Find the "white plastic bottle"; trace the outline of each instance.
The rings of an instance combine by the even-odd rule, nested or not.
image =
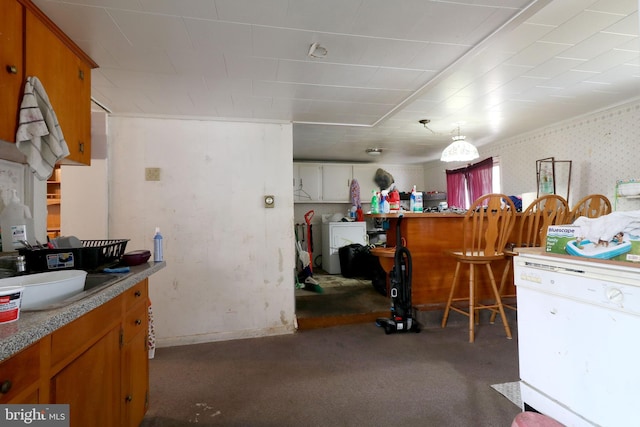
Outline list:
[[[155,231],[154,240],[154,262],[159,262],[163,261],[163,238],[161,234],[160,235],[160,231],[159,227],[156,227]]]
[[[421,213],[423,212],[423,206],[424,208],[423,201],[423,193],[415,190],[416,187],[414,185],[414,192],[415,196],[414,200],[415,200],[414,208],[414,212]]]
[[[414,212],[415,210],[415,204],[416,198],[415,200],[416,194],[416,187],[414,184],[410,197],[410,212]]]
[[[20,202],[17,194],[17,190],[13,189],[11,199],[0,214],[0,225],[3,247],[3,251],[11,251],[25,247],[20,241],[26,241],[35,245],[34,222],[29,208]]]

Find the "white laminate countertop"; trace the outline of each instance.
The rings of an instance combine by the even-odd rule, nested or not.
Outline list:
[[[77,319],[90,311],[114,298],[166,266],[166,261],[145,263],[131,268],[129,273],[122,273],[121,279],[78,301],[57,309],[38,311],[21,311],[19,319],[15,322],[0,324],[0,362],[16,354],[20,351],[65,325]]]

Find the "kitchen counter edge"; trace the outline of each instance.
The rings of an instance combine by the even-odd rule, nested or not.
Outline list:
[[[61,308],[43,311],[33,311],[21,312],[18,320],[10,323],[0,324],[0,362],[11,357],[51,333],[118,296],[144,279],[162,269],[166,266],[166,261],[152,262],[131,267],[130,273],[123,274],[121,279],[90,296]]]
[[[409,219],[414,218],[434,218],[455,217],[459,218],[464,216],[466,212],[427,212],[423,213],[411,212],[397,212],[382,214],[377,214],[365,213],[364,216],[368,218],[398,218],[400,217]]]

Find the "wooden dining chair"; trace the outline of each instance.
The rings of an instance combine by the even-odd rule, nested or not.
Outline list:
[[[612,207],[611,203],[607,197],[601,194],[591,194],[578,201],[571,210],[570,216],[568,224],[573,223],[578,217],[583,216],[590,218],[597,218],[608,214],[612,212]]]
[[[547,234],[548,226],[555,225],[566,224],[570,214],[569,206],[567,202],[563,197],[556,195],[544,195],[534,200],[521,214],[513,249],[509,248],[505,249],[505,256],[507,260],[500,283],[499,292],[502,298],[515,298],[516,294],[505,294],[505,290],[509,279],[513,257],[517,255],[518,248],[525,247],[545,247]],[[508,304],[503,302],[503,306],[513,310],[517,310],[516,305]],[[497,313],[493,312],[490,318],[490,323],[494,323]]]
[[[469,317],[469,342],[474,342],[475,336],[475,323],[481,309],[486,309],[500,313],[507,337],[511,338],[511,331],[507,321],[502,302],[491,266],[492,262],[504,259],[504,249],[513,227],[516,211],[513,203],[508,196],[501,194],[486,194],[475,200],[465,215],[462,223],[463,231],[462,249],[458,250],[453,250],[446,252],[456,260],[456,266],[452,283],[441,326],[445,327],[451,310],[458,312]],[[488,274],[492,294],[494,299],[493,303],[480,303],[477,298],[476,265],[484,265]],[[458,280],[463,265],[469,265],[469,272],[468,295],[454,298],[458,285]],[[468,308],[452,304],[461,301],[468,301]]]

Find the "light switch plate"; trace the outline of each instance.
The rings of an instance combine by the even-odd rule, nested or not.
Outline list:
[[[148,181],[160,181],[160,168],[145,168],[145,180]]]
[[[275,197],[272,195],[268,195],[264,196],[264,207],[267,208],[274,208],[275,204]]]

